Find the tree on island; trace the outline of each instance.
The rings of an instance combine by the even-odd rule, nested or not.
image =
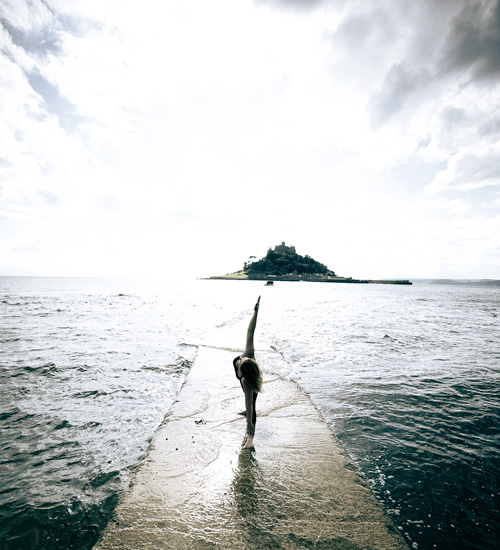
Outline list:
[[[335,277],[335,273],[326,266],[308,256],[302,256],[296,253],[294,246],[286,246],[284,242],[273,249],[269,249],[265,257],[257,261],[249,262],[245,262],[243,271],[250,277],[253,275],[270,275],[281,276],[289,274],[320,274],[324,276]]]

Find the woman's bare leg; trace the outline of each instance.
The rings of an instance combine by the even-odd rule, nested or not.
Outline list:
[[[255,358],[254,341],[254,334],[256,326],[257,319],[260,301],[260,295],[254,307],[254,312],[249,324],[247,332],[247,336],[245,350],[243,354],[244,357]]]
[[[245,383],[241,383],[245,393],[247,424],[249,427],[247,438],[244,448],[253,448],[254,446],[253,439],[255,430],[256,418],[256,403],[257,393],[251,391],[249,387],[245,387]],[[247,336],[245,350],[242,356],[254,359],[255,358],[254,337],[258,314],[260,301],[260,295],[254,307],[254,312],[249,324],[247,332]]]

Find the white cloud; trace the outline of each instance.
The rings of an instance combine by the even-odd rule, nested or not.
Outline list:
[[[160,274],[174,269],[204,275],[236,269],[251,254],[261,254],[283,239],[342,274],[362,277],[415,276],[494,276],[498,268],[498,172],[497,167],[500,112],[495,59],[497,2],[457,2],[337,1],[297,2],[233,0],[153,2],[101,2],[97,0],[3,2],[0,41],[0,251],[3,273],[76,274]],[[462,258],[471,254],[474,266]],[[474,51],[466,49],[474,37]]]
[[[431,183],[426,189],[427,191],[438,192],[451,189],[458,190],[467,190],[476,189],[488,186],[500,187],[500,167],[498,160],[500,157],[500,146],[497,144],[481,149],[470,148],[464,151],[460,151],[450,157],[448,164],[446,169],[438,172]]]

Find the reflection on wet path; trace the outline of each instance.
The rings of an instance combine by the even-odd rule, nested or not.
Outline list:
[[[284,521],[293,522],[293,518],[288,516],[290,509],[286,506],[291,497],[303,502],[305,495],[290,495],[283,483],[269,475],[269,470],[260,466],[257,456],[258,452],[242,449],[238,459],[238,465],[231,488],[236,510],[236,520],[240,527],[246,548],[292,548],[295,541],[293,533],[280,533],[280,524]],[[301,547],[305,548],[309,547],[308,541],[301,539]],[[317,541],[309,541],[310,545],[314,545]]]
[[[241,526],[248,530],[249,538],[253,538],[255,527],[255,520],[259,513],[259,501],[262,502],[262,497],[256,490],[256,480],[263,475],[255,458],[254,450],[242,449],[239,456],[238,462],[238,466],[231,489],[236,506],[237,514]]]

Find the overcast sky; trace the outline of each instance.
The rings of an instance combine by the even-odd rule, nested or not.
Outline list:
[[[0,275],[206,276],[238,270],[251,255],[263,257],[268,248],[285,241],[342,275],[357,277],[413,277],[500,278],[500,8],[499,1],[449,0],[93,0],[1,0],[0,11]]]

